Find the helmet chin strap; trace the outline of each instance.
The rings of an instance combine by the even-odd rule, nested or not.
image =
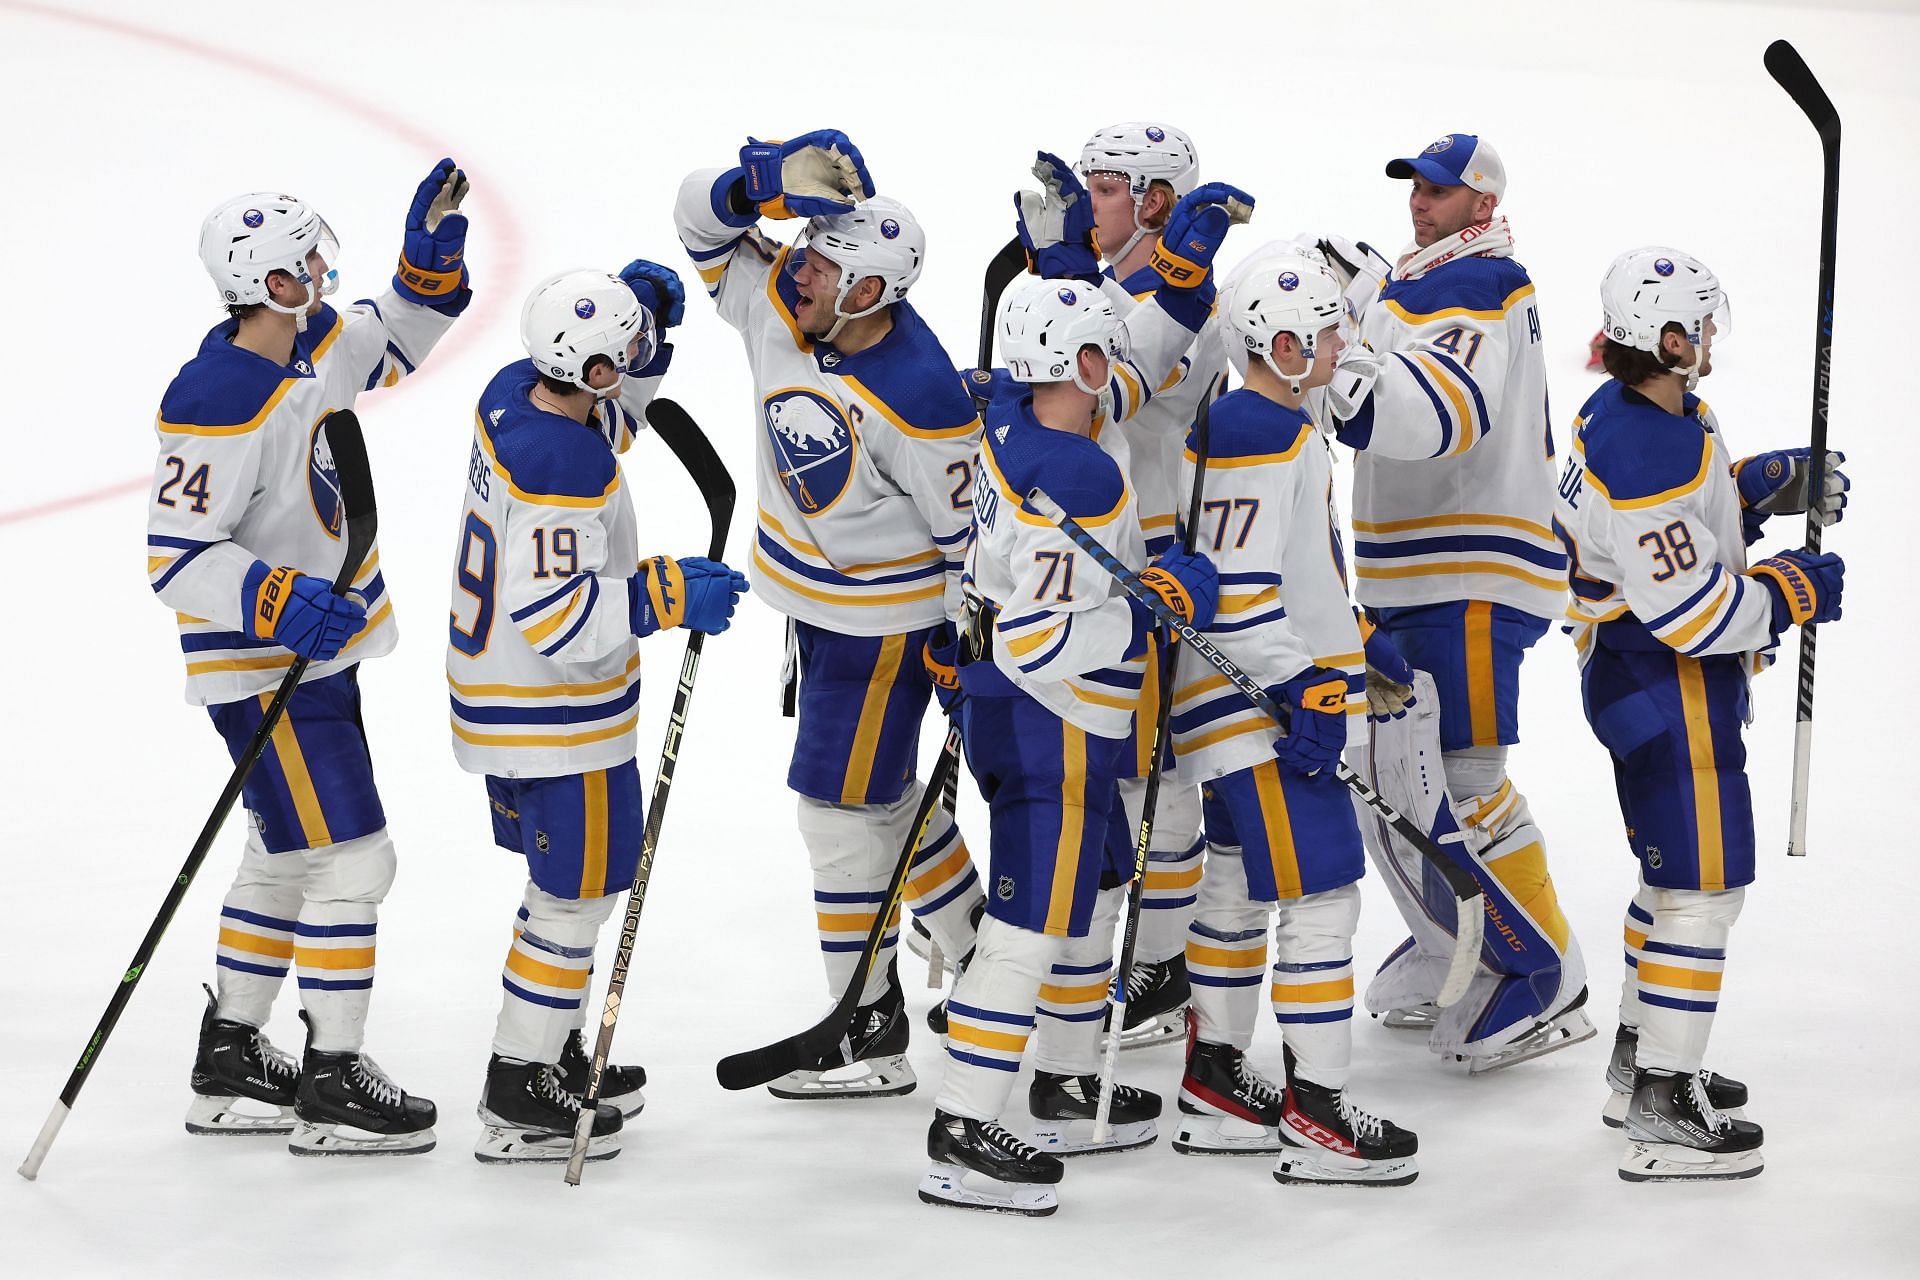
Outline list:
[[[1303,382],[1311,377],[1315,364],[1314,347],[1302,345],[1302,353],[1306,361],[1306,367],[1299,374],[1289,374],[1282,371],[1273,358],[1271,343],[1268,349],[1260,353],[1260,358],[1277,377],[1288,385],[1289,393],[1296,397],[1303,394]]]
[[[1144,193],[1141,197],[1133,198],[1131,215],[1134,228],[1133,232],[1117,251],[1106,255],[1106,259],[1110,265],[1116,265],[1123,261],[1140,239],[1152,230],[1141,222],[1140,213],[1145,198]]]
[[[270,291],[263,304],[269,309],[278,313],[291,316],[296,320],[296,333],[304,333],[307,327],[308,311],[322,294],[316,293],[314,282],[310,276],[303,276],[307,291],[307,297],[304,303],[295,308],[281,306],[273,300]]]

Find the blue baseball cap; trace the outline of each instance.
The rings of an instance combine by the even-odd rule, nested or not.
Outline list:
[[[1418,176],[1441,186],[1465,186],[1503,199],[1506,182],[1504,166],[1498,154],[1490,144],[1473,134],[1455,133],[1440,137],[1415,157],[1393,159],[1384,167],[1387,177],[1403,179]]]

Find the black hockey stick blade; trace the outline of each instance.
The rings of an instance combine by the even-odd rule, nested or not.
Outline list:
[[[708,507],[711,519],[709,558],[717,560],[721,558],[736,499],[735,483],[708,439],[685,409],[674,400],[662,398],[651,402],[646,410],[649,425],[676,456],[693,479]]]
[[[1797,50],[1789,41],[1782,39],[1769,44],[1762,61],[1770,74],[1793,99],[1814,126],[1826,147],[1837,147],[1840,139],[1840,119],[1832,101]]]
[[[260,722],[132,958],[18,1173],[34,1181],[49,1151],[195,877],[283,714],[287,701],[310,665],[305,657],[296,657],[264,712]],[[346,533],[343,562],[332,584],[336,594],[344,593],[358,574],[376,538],[377,516],[370,470],[359,422],[351,410],[327,415],[320,436],[333,463]]]
[[[795,1071],[812,1067],[848,1035],[859,999],[899,901],[900,892],[933,813],[947,789],[948,778],[958,768],[959,748],[957,724],[950,726],[942,754],[924,790],[909,841],[896,867],[888,896],[869,931],[862,957],[844,993],[824,1018],[806,1030],[766,1046],[730,1055],[716,1064],[716,1078],[723,1088],[736,1091],[763,1085]]]
[[[990,368],[993,343],[993,327],[1000,299],[1010,282],[1027,271],[1026,253],[1017,236],[1001,247],[987,265],[984,278],[982,310],[980,323],[977,367],[983,370]]]

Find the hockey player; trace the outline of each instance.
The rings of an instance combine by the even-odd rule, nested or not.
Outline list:
[[[745,576],[706,558],[639,557],[634,512],[619,459],[637,433],[673,352],[655,333],[680,319],[684,292],[672,269],[639,259],[617,276],[593,270],[562,271],[537,285],[522,310],[520,339],[530,355],[496,373],[479,401],[456,557],[447,662],[455,756],[465,770],[485,774],[496,843],[527,858],[529,878],[502,976],[504,993],[479,1113],[484,1128],[475,1154],[483,1163],[566,1160],[589,1071],[582,1029],[597,935],[636,871],[646,807],[635,761],[640,639],[670,626],[717,634],[727,628]],[[609,1066],[587,1159],[615,1156],[622,1120],[641,1109],[642,1069]]]
[[[449,158],[420,183],[408,211],[399,265],[388,293],[337,310],[326,300],[338,287],[339,242],[316,210],[291,196],[255,192],[220,204],[201,227],[200,254],[229,312],[169,385],[158,415],[159,452],[148,518],[149,574],[154,592],[178,617],[190,703],[205,706],[236,760],[248,744],[276,687],[298,656],[311,660],[242,795],[249,821],[240,868],[222,906],[217,949],[217,997],[210,991],[193,1072],[188,1132],[288,1134],[295,1155],[382,1154],[431,1150],[435,1107],[398,1089],[361,1050],[374,970],[377,908],[393,880],[395,860],[361,722],[357,663],[391,651],[397,632],[375,549],[345,597],[330,590],[344,553],[339,489],[323,424],[328,412],[350,408],[361,391],[394,383],[417,367],[471,300],[464,257],[466,179]],[[261,1032],[288,968],[295,967],[309,1040],[300,1065],[273,1047]]]
[[[749,141],[734,168],[697,171],[683,182],[675,211],[679,233],[722,317],[743,336],[759,406],[754,565],[759,596],[788,617],[799,723],[788,777],[813,873],[816,919],[830,1000],[845,991],[915,813],[921,785],[914,778],[920,724],[933,687],[922,652],[957,610],[978,416],[941,344],[905,298],[925,262],[925,237],[910,211],[896,199],[877,197],[860,153],[842,133],[816,130],[780,144]],[[768,1086],[780,1098],[901,1095],[916,1083],[905,1055],[908,1033],[889,931],[887,953],[867,982],[848,1052]],[[969,952],[982,891],[958,829],[942,810],[926,832],[905,898],[949,957]],[[761,218],[808,218],[798,246],[777,245],[758,229]]]
[[[1001,317],[1001,348],[1020,391],[997,397],[989,408],[974,487],[974,538],[968,554],[969,585],[978,596],[963,637],[961,712],[968,763],[991,809],[991,893],[973,959],[957,977],[948,1008],[947,1070],[927,1139],[932,1166],[919,1191],[927,1202],[1041,1216],[1055,1211],[1061,1161],[1015,1136],[999,1121],[1040,1012],[1061,1023],[1104,1000],[1113,932],[1132,855],[1117,788],[1145,666],[1151,617],[1025,501],[1031,488],[1042,487],[1130,567],[1147,568],[1137,504],[1125,478],[1126,435],[1116,425],[1142,403],[1158,380],[1129,360],[1125,331],[1098,279],[1090,246],[1080,274],[1020,282]],[[1028,1101],[1045,1143],[1064,1153],[1092,1148],[1070,1131],[1092,1120],[1101,1085],[1094,1069],[1098,1011],[1084,1040],[1042,1045]],[[1217,581],[1206,558],[1169,553],[1143,575],[1191,620],[1210,621]],[[1152,1142],[1161,1099],[1138,1089],[1115,1087],[1111,1149]],[[1057,234],[1042,231],[1039,202],[1021,206],[1042,270],[1065,257]],[[1083,202],[1059,165],[1060,184],[1046,194],[1084,226]],[[969,1172],[1001,1185],[969,1184]]]
[[[1640,864],[1640,882],[1625,917],[1626,965],[1606,1119],[1624,1125],[1628,1143],[1619,1174],[1629,1181],[1743,1178],[1760,1173],[1762,1129],[1736,1114],[1748,1099],[1745,1086],[1701,1067],[1719,998],[1728,938],[1754,874],[1754,830],[1741,729],[1749,713],[1747,684],[1790,627],[1840,618],[1845,568],[1839,556],[1786,549],[1748,566],[1745,551],[1768,515],[1806,511],[1813,464],[1804,449],[1731,460],[1713,413],[1693,392],[1728,333],[1725,296],[1716,277],[1698,260],[1675,249],[1647,246],[1618,256],[1602,281],[1608,381],[1584,403],[1556,502],[1556,529],[1570,555],[1584,708],[1592,730],[1611,756],[1629,845]],[[1843,515],[1847,479],[1829,470],[1819,487],[1823,523]]]
[[[1105,248],[1107,288],[1122,315],[1161,284],[1153,253],[1175,204],[1198,186],[1197,151],[1185,131],[1166,123],[1127,122],[1100,129],[1085,143],[1076,170],[1087,186],[1100,245]],[[1201,807],[1198,787],[1183,783],[1168,769],[1158,792],[1133,965],[1128,975],[1124,1047],[1144,1046],[1184,1036],[1189,984],[1184,947],[1202,872]],[[1148,555],[1157,555],[1171,545],[1181,499],[1176,482],[1187,434],[1204,399],[1221,394],[1226,358],[1215,324],[1209,323],[1195,339],[1147,405],[1126,424],[1132,448],[1128,479],[1137,496]],[[1143,691],[1130,775],[1121,784],[1131,829],[1137,830],[1152,748],[1152,718],[1166,661],[1156,651]]]
[[[1391,270],[1361,318],[1361,343],[1347,350],[1327,395],[1339,440],[1356,449],[1353,518],[1356,597],[1413,667],[1429,674],[1438,693],[1438,729],[1447,789],[1501,914],[1525,936],[1524,965],[1489,947],[1488,958],[1511,982],[1486,984],[1487,1000],[1463,1001],[1442,1017],[1432,1006],[1451,944],[1448,902],[1424,903],[1416,855],[1395,838],[1374,850],[1414,935],[1387,961],[1368,988],[1366,1005],[1394,1025],[1428,1028],[1433,1050],[1465,1058],[1474,1072],[1499,1068],[1590,1037],[1583,963],[1548,876],[1543,835],[1507,773],[1507,750],[1519,740],[1518,674],[1523,655],[1565,607],[1566,559],[1550,528],[1553,475],[1543,351],[1533,284],[1512,255],[1513,237],[1498,207],[1506,188],[1505,168],[1489,143],[1471,134],[1448,134],[1414,157],[1389,161],[1386,175],[1409,180],[1414,243]]]
[[[1292,714],[1286,734],[1202,663],[1183,664],[1173,723],[1182,769],[1204,781],[1208,859],[1188,952],[1195,983],[1189,1059],[1179,1099],[1184,1123],[1176,1149],[1193,1154],[1278,1152],[1275,1177],[1283,1182],[1398,1185],[1416,1178],[1416,1136],[1359,1108],[1349,1099],[1353,992],[1352,947],[1366,858],[1350,797],[1330,768],[1364,723],[1366,657],[1347,589],[1332,510],[1331,450],[1302,399],[1333,376],[1342,347],[1343,287],[1318,253],[1280,242],[1249,258],[1231,278],[1220,307],[1229,336],[1247,351],[1245,386],[1221,399],[1212,411],[1205,460],[1189,446],[1183,484],[1205,465],[1202,516],[1194,543],[1220,570],[1220,598],[1209,638]],[[1270,999],[1283,1034],[1286,1078],[1284,1093],[1248,1064],[1265,956],[1265,927],[1278,902]]]

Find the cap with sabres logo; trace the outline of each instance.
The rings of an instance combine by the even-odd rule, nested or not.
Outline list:
[[[1496,200],[1504,198],[1506,179],[1504,166],[1498,154],[1490,144],[1473,134],[1455,133],[1438,138],[1415,157],[1392,159],[1385,167],[1386,176],[1393,178],[1410,178],[1416,175],[1440,186],[1466,186],[1495,196]]]

